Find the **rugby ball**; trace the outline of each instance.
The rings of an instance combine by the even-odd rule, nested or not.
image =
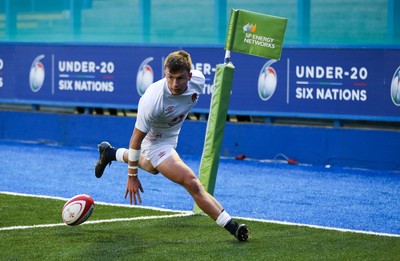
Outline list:
[[[71,226],[75,226],[81,224],[87,220],[91,215],[94,209],[94,201],[91,196],[84,194],[80,194],[82,195],[77,195],[68,200],[65,204],[62,209],[62,219],[64,223]]]

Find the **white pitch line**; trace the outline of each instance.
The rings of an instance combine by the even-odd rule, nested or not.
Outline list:
[[[186,216],[195,215],[192,211],[180,211],[153,207],[130,205],[120,204],[116,204],[101,202],[95,202],[95,204],[104,205],[137,208],[141,208],[161,211],[162,212],[174,212],[179,213],[173,215],[151,216],[138,217],[132,218],[126,218],[103,220],[87,221],[80,225],[88,224],[103,223],[116,222],[136,220],[155,219],[158,217],[162,218],[175,217],[182,217]],[[286,225],[304,227],[308,227],[312,228],[344,232],[363,234],[379,236],[394,237],[400,237],[400,234],[395,234],[375,232],[370,231],[356,230],[323,226],[314,225],[281,221],[270,220],[260,219],[241,217],[233,217],[239,219],[258,222]],[[0,190],[0,194],[5,194],[17,196],[22,196],[55,199],[67,201],[69,198],[55,197],[53,196],[37,195],[20,193],[1,191]],[[59,223],[57,224],[48,224],[28,226],[20,226],[0,228],[0,231],[5,230],[22,229],[35,228],[46,227],[67,226],[63,223]]]
[[[82,225],[98,224],[103,223],[125,222],[130,221],[141,220],[162,219],[168,218],[183,217],[187,216],[194,215],[193,213],[184,213],[180,214],[167,215],[157,216],[144,216],[129,218],[117,218],[113,219],[99,220],[87,221],[81,224]],[[19,230],[27,229],[40,228],[56,227],[61,226],[67,226],[66,224],[62,223],[57,223],[55,224],[44,224],[25,226],[18,226],[6,227],[0,228],[0,231]]]
[[[136,205],[123,204],[111,203],[96,201],[95,199],[95,205],[102,205],[113,206],[131,208],[136,208],[153,210],[163,212],[186,213],[190,211],[178,210],[174,210],[162,208],[146,206]],[[0,191],[0,194],[4,194],[9,195],[16,196],[33,197],[38,198],[53,199],[65,201],[65,202],[69,200],[71,198],[58,197],[54,196],[40,195],[31,194],[19,193],[14,192]]]
[[[319,229],[335,231],[362,234],[390,237],[400,237],[400,234],[394,234],[386,233],[374,232],[370,231],[356,230],[340,228],[323,226],[306,224],[297,223],[282,221],[269,220],[261,219],[248,218],[238,217],[234,217],[236,218],[244,220],[253,221],[259,222],[276,224],[293,226],[304,227],[314,228]]]

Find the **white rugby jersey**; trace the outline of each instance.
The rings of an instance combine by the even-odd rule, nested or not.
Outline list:
[[[178,141],[178,136],[182,125],[188,114],[188,113],[197,102],[199,95],[203,93],[205,78],[203,74],[197,70],[191,70],[192,78],[188,83],[188,87],[185,92],[179,95],[172,95],[168,87],[166,77],[150,85],[140,99],[138,106],[138,113],[135,127],[141,131],[147,133],[146,138],[145,139],[153,143],[156,142],[167,141],[172,143],[175,148]]]

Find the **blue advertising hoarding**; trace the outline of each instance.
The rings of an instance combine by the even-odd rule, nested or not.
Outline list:
[[[375,49],[294,48],[284,48],[280,61],[269,60],[258,57],[235,53],[231,56],[235,68],[229,112],[233,114],[271,116],[283,116],[400,121],[400,49]],[[78,45],[2,44],[0,48],[0,102],[5,103],[51,104],[63,106],[101,107],[135,109],[141,95],[149,84],[163,77],[163,61],[168,54],[177,48],[167,47]],[[198,112],[208,112],[209,108],[216,65],[222,62],[224,55],[224,49],[220,48],[181,47],[191,53],[195,69],[201,70],[206,78],[206,88],[195,109]]]

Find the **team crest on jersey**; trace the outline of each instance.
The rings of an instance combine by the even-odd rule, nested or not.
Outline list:
[[[197,93],[195,93],[191,96],[192,102],[196,102],[198,98],[198,97]]]
[[[171,105],[169,106],[165,109],[166,114],[167,113],[169,113],[173,111],[175,106]]]

